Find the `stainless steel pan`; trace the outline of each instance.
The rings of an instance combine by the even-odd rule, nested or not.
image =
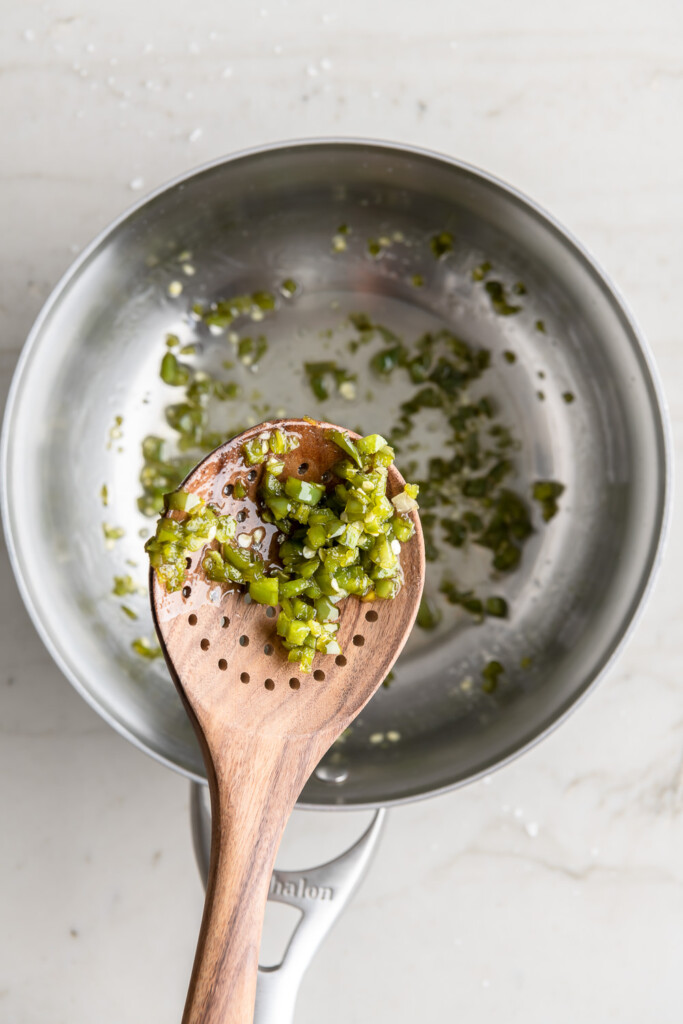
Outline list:
[[[144,582],[141,529],[149,525],[134,507],[142,435],[164,431],[163,408],[170,399],[157,374],[164,333],[181,330],[190,303],[267,287],[290,276],[301,286],[300,298],[268,318],[269,357],[253,384],[272,405],[294,413],[316,411],[298,368],[321,344],[318,330],[361,308],[408,338],[442,324],[495,351],[512,348],[519,356],[512,373],[494,369],[485,386],[498,394],[507,421],[521,441],[520,480],[554,477],[566,485],[559,515],[526,546],[521,568],[503,582],[512,617],[478,625],[464,618],[434,633],[416,633],[390,688],[379,692],[342,746],[322,766],[303,792],[302,807],[386,807],[471,781],[523,751],[559,722],[591,688],[621,647],[647,592],[660,550],[668,499],[667,437],[661,397],[648,348],[613,286],[579,244],[533,203],[497,180],[462,163],[414,149],[345,140],[266,147],[211,164],[159,190],[117,221],[86,250],[55,290],[30,334],[9,397],[3,436],[3,515],[13,564],[27,606],[46,645],[74,686],[118,731],[144,750],[195,780],[204,778],[200,750],[163,663],[145,663],[130,650],[132,636],[152,629],[143,597],[133,600],[142,619],[127,624],[110,596],[112,577],[133,560]],[[484,258],[494,262],[498,277],[526,284],[523,315],[499,318],[474,284],[468,269]],[[387,388],[371,403],[355,405],[352,418],[382,431],[393,415],[397,398]],[[506,664],[506,684],[491,696],[472,684],[486,656]],[[452,231],[455,247],[445,260],[434,260],[427,239],[440,230]],[[127,531],[110,553],[103,550],[101,523],[105,519]],[[327,418],[349,423],[350,408],[340,398],[325,405]],[[345,253],[334,252],[332,238],[342,222],[353,227]],[[380,260],[368,257],[367,238],[388,238]],[[370,735],[390,730],[401,735],[398,743],[369,743]],[[545,374],[545,401],[538,400],[539,371]],[[99,493],[106,481],[110,507],[102,509]],[[189,250],[193,277],[180,271]],[[168,294],[177,279],[185,286],[181,296]],[[577,397],[569,409],[561,398],[566,390]],[[424,276],[424,288],[413,287],[414,274]]]

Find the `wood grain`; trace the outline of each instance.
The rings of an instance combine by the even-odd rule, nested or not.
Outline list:
[[[260,940],[270,878],[284,826],[303,787],[322,756],[366,704],[391,669],[414,624],[424,579],[424,548],[418,517],[413,513],[416,532],[400,553],[405,585],[393,601],[362,602],[352,597],[340,604],[339,640],[343,656],[317,656],[312,675],[300,674],[297,663],[290,663],[276,633],[276,617],[265,606],[247,602],[239,590],[205,580],[201,571],[201,552],[193,557],[184,591],[168,594],[152,572],[151,593],[155,623],[169,668],[199,737],[206,764],[211,794],[213,825],[211,864],[204,912],[183,1024],[252,1024]],[[221,513],[242,514],[240,532],[264,525],[268,531],[260,551],[277,554],[277,528],[261,523],[255,498],[265,468],[245,466],[241,454],[244,442],[279,425],[300,436],[300,447],[285,457],[285,474],[316,481],[329,474],[328,486],[334,486],[331,468],[339,459],[339,449],[322,435],[331,424],[312,425],[298,419],[261,424],[220,447],[195,469],[183,486],[213,504]],[[392,466],[387,489],[390,497],[402,490],[405,481]],[[227,490],[240,478],[248,489],[247,499],[238,502]]]

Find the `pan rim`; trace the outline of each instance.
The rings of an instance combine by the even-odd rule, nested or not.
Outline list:
[[[335,803],[332,789],[328,804],[299,800],[297,809],[354,811],[400,805],[444,794],[480,779],[523,755],[561,725],[601,682],[633,634],[653,588],[670,528],[673,490],[673,454],[671,428],[666,398],[649,344],[618,287],[587,248],[549,212],[514,186],[466,161],[419,146],[369,138],[332,136],[278,141],[244,149],[207,162],[172,178],[130,206],[100,231],[58,280],[30,329],[13,374],[5,408],[0,445],[0,508],[9,558],[22,600],[37,632],[56,665],[82,698],[117,732],[144,753],[193,781],[205,784],[206,779],[150,747],[104,708],[89,690],[84,677],[70,664],[68,657],[44,621],[23,568],[13,528],[13,512],[8,488],[11,453],[12,423],[21,399],[22,386],[38,348],[43,326],[69,286],[89,260],[125,222],[158,197],[215,168],[270,153],[296,149],[363,148],[403,157],[412,156],[449,166],[488,185],[531,214],[560,240],[572,257],[583,264],[610,303],[628,337],[641,368],[642,377],[650,394],[652,412],[657,430],[658,460],[657,517],[640,580],[611,643],[607,646],[594,671],[528,739],[471,774],[441,786],[416,790],[384,801],[350,801]]]

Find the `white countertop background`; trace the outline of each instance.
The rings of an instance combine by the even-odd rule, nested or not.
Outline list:
[[[29,327],[57,279],[92,236],[146,191],[201,162],[250,145],[302,136],[355,135],[420,144],[476,163],[531,194],[582,239],[620,286],[651,342],[670,402],[676,457],[683,457],[683,6],[679,0],[576,0],[569,5],[539,0],[456,2],[265,0],[260,4],[225,2],[24,0],[4,4],[0,86],[0,220],[4,242],[0,300],[0,380],[3,396]],[[652,599],[627,651],[598,691],[554,736],[490,779],[449,795],[394,811],[366,882],[316,958],[302,988],[296,1024],[451,1022],[523,1024],[680,1024],[683,1014],[683,521],[674,516],[665,562]],[[0,1021],[7,1024],[165,1024],[180,1019],[203,902],[188,826],[188,783],[121,740],[75,693],[50,660],[27,618],[3,554],[0,631]],[[282,864],[291,868],[333,853],[368,817],[296,813],[285,841]]]

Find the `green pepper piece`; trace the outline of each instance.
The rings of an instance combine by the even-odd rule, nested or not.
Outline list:
[[[430,247],[435,258],[439,259],[453,250],[453,235],[447,231],[442,231],[433,236],[430,241]]]
[[[204,504],[202,499],[197,495],[192,492],[186,492],[181,490],[169,493],[166,497],[167,505],[168,510],[180,510],[188,513]]]
[[[226,566],[221,556],[218,551],[210,550],[204,557],[202,561],[202,569],[207,578],[215,582],[225,582],[226,578],[225,570]]]
[[[328,534],[325,526],[321,525],[309,525],[306,537],[307,546],[312,549],[316,549],[323,546],[328,539]],[[342,530],[344,527],[342,523]]]
[[[152,660],[162,656],[162,652],[159,645],[145,637],[140,637],[135,639],[131,643],[131,648],[141,657]]]
[[[241,394],[241,388],[235,381],[215,381],[213,383],[213,395],[220,401],[237,399]]]
[[[226,543],[235,537],[237,525],[236,520],[230,515],[224,515],[217,518],[216,527],[216,538],[221,544]]]
[[[114,585],[112,591],[113,594],[120,597],[135,594],[138,589],[131,576],[127,574],[124,576],[114,576]]]
[[[161,438],[152,435],[148,435],[143,439],[142,446],[142,450],[143,458],[148,462],[164,462],[164,457],[165,441]]]
[[[263,565],[261,559],[254,553],[235,547],[230,544],[223,545],[223,556],[226,561],[237,569],[242,574],[244,578],[251,581],[263,575],[263,570],[259,566],[259,561]]]
[[[561,496],[565,489],[564,485],[555,481],[543,480],[534,482],[532,493],[534,500],[540,503],[544,521],[548,522],[559,512],[559,507],[557,499]]]
[[[335,572],[334,577],[338,585],[345,591],[362,596],[366,595],[372,588],[372,582],[360,566],[355,565],[345,568],[341,568]]]
[[[354,443],[348,434],[342,431],[333,429],[325,430],[325,437],[333,442],[352,458],[359,468],[362,468],[362,461],[359,453]]]
[[[486,599],[485,604],[485,612],[490,616],[503,618],[508,616],[508,607],[507,603],[502,597],[493,596]]]
[[[421,599],[416,619],[416,622],[419,627],[426,630],[431,630],[437,628],[442,616],[441,610],[433,599],[423,595]]]
[[[288,623],[285,635],[286,640],[296,646],[301,646],[308,637],[310,633],[310,629],[306,621],[301,621],[295,620]]]
[[[406,361],[406,351],[404,345],[400,344],[399,345],[385,349],[376,354],[370,361],[370,367],[377,375],[389,375],[396,367],[404,365]]]
[[[300,621],[308,621],[313,615],[313,609],[306,601],[299,597],[294,596],[291,600],[291,617]]]
[[[278,579],[271,577],[264,577],[254,581],[249,584],[249,593],[253,601],[262,604],[274,606],[278,605]]]
[[[374,454],[373,459],[373,466],[378,469],[387,468],[392,464],[395,458],[395,451],[391,446],[386,445]]]
[[[102,523],[102,530],[106,541],[112,542],[122,538],[125,534],[125,530],[121,527],[113,526],[105,522],[106,523]]]
[[[369,552],[371,560],[385,569],[393,569],[397,564],[397,555],[393,551],[386,535],[382,534],[375,542]]]
[[[396,538],[402,543],[406,542],[415,534],[415,527],[412,520],[396,514],[391,520],[392,529]]]
[[[288,657],[288,661],[293,662],[298,662],[301,672],[306,673],[311,671],[315,654],[315,647],[310,648],[305,646],[295,647],[289,651]]]
[[[504,673],[504,667],[498,660],[490,660],[482,670],[482,676],[484,680],[482,686],[482,690],[488,694],[492,694],[497,689],[499,676]]]
[[[309,580],[305,578],[300,578],[298,579],[291,579],[281,583],[279,587],[280,596],[286,598],[291,598],[303,592],[309,585]]]
[[[373,455],[386,446],[388,441],[379,434],[372,434],[365,437],[360,438],[356,444],[358,452],[363,456]]]
[[[400,590],[401,583],[396,577],[381,579],[376,582],[373,589],[377,598],[389,600],[394,599]]]
[[[339,617],[339,609],[326,597],[322,596],[315,601],[315,607],[316,617],[319,622],[325,622],[336,621]]]
[[[291,505],[288,499],[284,497],[270,496],[266,499],[266,503],[277,519],[284,519],[289,513]]]
[[[513,315],[519,312],[523,308],[519,305],[510,304],[507,299],[504,287],[500,281],[489,281],[485,283],[485,288],[489,296],[493,309],[498,315],[505,316]]]
[[[485,261],[473,269],[471,276],[473,281],[482,281],[491,270],[493,265],[488,261]]]
[[[173,386],[185,386],[188,382],[190,378],[190,368],[179,362],[173,353],[169,351],[163,355],[160,370],[160,375],[162,380],[167,384]]]
[[[301,480],[296,477],[288,477],[285,483],[285,491],[290,497],[307,505],[317,505],[325,492],[324,486],[319,485]]]
[[[280,286],[280,291],[285,298],[290,298],[297,292],[298,288],[296,281],[290,278],[286,278]]]
[[[252,466],[263,463],[269,454],[269,446],[266,440],[256,437],[245,443],[242,448],[242,454],[247,465]]]

